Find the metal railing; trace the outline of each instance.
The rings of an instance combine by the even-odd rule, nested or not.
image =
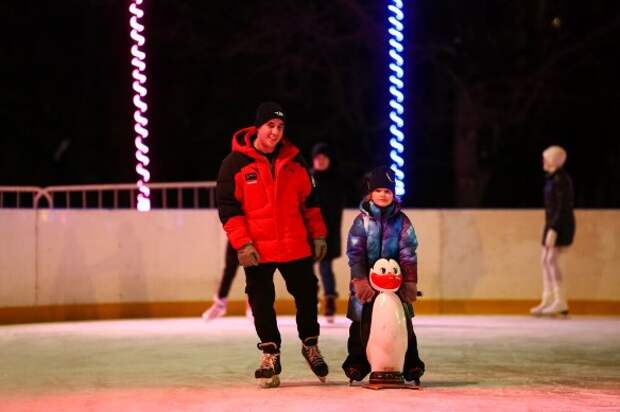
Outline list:
[[[131,182],[126,184],[109,184],[54,186],[43,188],[32,186],[27,187],[11,186],[0,186],[0,208],[72,208],[85,209],[89,208],[106,209],[134,209],[136,205],[137,186]],[[215,208],[215,192],[216,182],[208,182],[190,182],[150,183],[152,209],[157,209],[184,208]]]
[[[9,207],[14,208],[35,208],[41,198],[47,198],[42,188],[34,186],[0,186],[0,208],[5,208]]]

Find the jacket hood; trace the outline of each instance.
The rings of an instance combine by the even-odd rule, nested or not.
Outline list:
[[[252,137],[256,136],[257,128],[254,126],[241,129],[234,133],[232,139],[232,152],[239,152],[255,159],[265,159],[253,146],[252,141],[253,141]],[[299,149],[292,144],[284,136],[279,144],[281,145],[279,155],[278,153],[278,158],[284,158],[289,159],[294,157],[299,153]]]

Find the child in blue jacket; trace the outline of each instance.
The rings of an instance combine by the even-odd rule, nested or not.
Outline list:
[[[360,205],[361,212],[355,219],[349,231],[347,246],[347,254],[351,273],[350,294],[347,317],[353,321],[350,326],[348,342],[348,355],[342,366],[348,378],[352,381],[362,381],[370,371],[370,365],[366,356],[366,345],[370,328],[370,317],[372,313],[372,307],[376,293],[369,283],[368,277],[370,268],[378,258],[392,258],[399,262],[404,281],[398,292],[408,316],[408,346],[403,367],[404,380],[418,384],[425,370],[425,364],[420,360],[417,348],[417,340],[412,325],[413,309],[411,303],[417,299],[417,260],[416,249],[418,244],[414,229],[409,219],[401,210],[400,204],[395,197],[395,181],[393,172],[383,165],[371,171],[367,176],[367,186],[368,194]]]

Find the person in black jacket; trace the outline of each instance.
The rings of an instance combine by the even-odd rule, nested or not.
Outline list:
[[[543,232],[541,264],[542,262],[543,287],[542,300],[540,304],[530,310],[531,314],[537,316],[543,315],[568,314],[568,308],[563,277],[558,264],[558,256],[567,247],[572,244],[575,232],[574,203],[573,185],[570,177],[563,167],[566,161],[567,155],[565,150],[559,146],[551,146],[543,152],[543,168],[546,173],[546,181],[544,187],[545,224]]]
[[[325,258],[319,262],[319,270],[323,286],[324,300],[324,315],[329,323],[333,323],[336,310],[336,301],[338,294],[336,288],[335,277],[332,267],[332,261],[341,255],[341,226],[342,216],[345,200],[343,184],[339,175],[333,151],[326,143],[317,143],[312,150],[312,175],[317,186],[320,210],[328,230],[327,239],[327,252]]]

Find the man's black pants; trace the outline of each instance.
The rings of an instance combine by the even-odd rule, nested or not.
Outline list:
[[[294,297],[296,308],[296,320],[299,338],[303,340],[309,337],[315,337],[319,335],[318,312],[318,280],[314,274],[312,257],[281,263],[266,263],[255,266],[245,267],[246,283],[246,290],[254,317],[255,328],[262,343],[273,342],[280,346],[281,342],[281,337],[277,326],[276,315],[274,308],[275,296],[275,289],[273,279],[274,272],[277,268],[284,278],[288,292]]]

